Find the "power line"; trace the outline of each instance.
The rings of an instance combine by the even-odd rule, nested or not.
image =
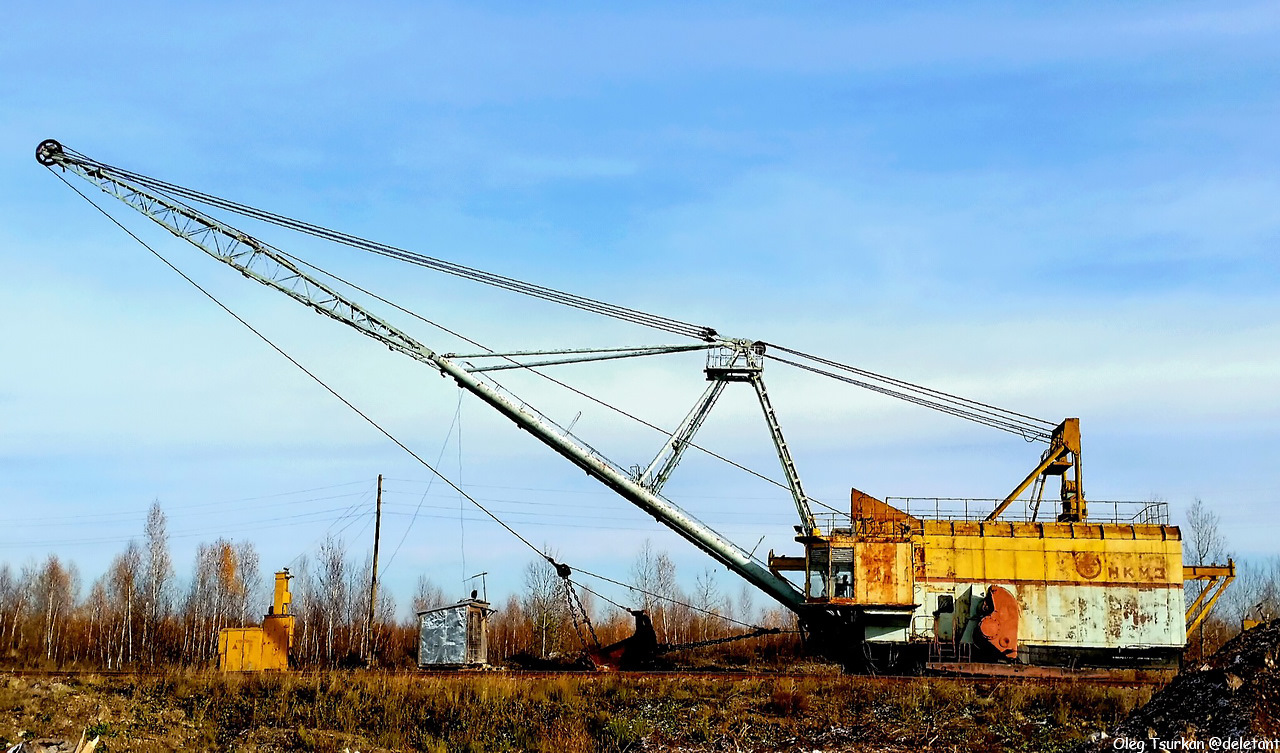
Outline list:
[[[421,497],[413,517],[403,533],[401,538],[391,556],[383,568],[384,574],[390,567],[405,541],[430,491],[435,479],[431,479]],[[445,451],[459,418],[461,405],[461,392],[459,392],[459,402],[455,414],[437,457],[437,466],[441,463]],[[383,493],[387,493],[385,487]]]
[[[40,518],[28,517],[20,519],[0,520],[0,524],[6,528],[79,526],[95,522],[102,523],[137,522],[145,520],[147,513],[140,512],[131,516],[116,512],[79,515],[66,515],[49,518]],[[356,496],[357,493],[306,498],[294,500],[249,506],[238,506],[215,503],[204,503],[188,506],[176,506],[162,505],[165,515],[172,515],[176,509],[182,518],[213,516],[221,516],[227,511],[284,507],[307,503],[322,502]],[[190,512],[194,508],[209,507],[217,504],[217,508]]]

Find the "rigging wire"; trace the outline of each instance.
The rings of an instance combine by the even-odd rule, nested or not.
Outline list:
[[[242,324],[259,339],[281,355],[313,380],[322,387],[350,409],[381,433],[405,452],[419,462],[446,484],[454,488],[461,497],[465,498],[478,508],[482,512],[492,518],[499,525],[531,549],[540,557],[554,565],[558,565],[556,561],[533,544],[505,522],[478,501],[450,479],[419,455],[407,446],[381,425],[365,412],[357,408],[355,404],[349,401],[322,379],[303,365],[281,347],[276,344],[249,323],[244,319],[208,291],[188,275],[181,270],[165,257],[149,245],[126,227],[105,210],[71,184],[59,174],[58,178],[86,201],[95,209],[99,211],[118,227],[139,243],[148,251],[163,263],[194,287],[217,306]],[[655,598],[665,599],[670,602],[698,611],[707,613],[711,615],[721,616],[725,620],[729,620],[741,625],[746,625],[745,622],[741,622],[722,616],[699,607],[692,606],[692,604],[683,603],[665,595],[649,592],[647,590],[628,585],[617,580],[585,570],[578,570],[583,574],[618,585],[625,588],[649,595]],[[610,598],[605,600],[615,604]],[[359,520],[358,518],[351,521]]]
[[[949,409],[966,412],[963,416],[977,421],[981,417],[1013,427],[1020,427],[1028,433],[1039,434],[1054,428],[1055,424],[1049,421],[959,396],[811,354],[770,343],[761,343],[766,349],[766,356],[794,365],[798,365],[767,353],[769,348],[866,378],[882,382],[918,395],[920,400],[928,401],[919,403],[945,412]],[[883,391],[887,388],[852,381],[851,383],[876,391]],[[892,391],[883,393],[910,400],[908,396]]]
[[[463,437],[462,410],[462,391],[459,387],[456,411],[457,429],[457,439],[456,443],[458,470],[457,477],[459,489],[464,482],[463,473],[463,449],[462,445]],[[466,561],[464,500],[460,493],[458,498],[459,506],[459,528],[460,534],[459,541],[463,582],[467,577]]]
[[[87,166],[119,173],[141,184],[248,217],[366,251],[496,287],[680,335],[711,341],[717,336],[713,329],[631,309],[449,262],[261,210],[102,163],[72,151],[65,150]],[[769,354],[772,359],[808,371],[1015,434],[1030,440],[1047,440],[1053,424],[1043,420],[776,345],[768,345],[773,349],[863,378],[859,379]],[[333,389],[115,219],[61,176],[57,177],[207,297],[457,491],[461,498],[466,498],[536,552],[547,557],[513,529]],[[724,458],[720,458],[776,484],[783,485]],[[624,415],[630,415],[596,398],[589,398]],[[588,395],[534,371],[582,396]],[[630,588],[635,588],[601,576],[585,573]],[[398,306],[395,307],[420,319],[426,319]],[[634,416],[628,416],[652,428],[658,429]],[[284,255],[301,262],[290,253]]]
[[[270,246],[272,250],[309,269],[349,287],[424,323],[485,351],[492,353],[492,349],[475,340],[388,299],[347,279],[283,250]],[[585,392],[536,368],[518,362],[508,356],[502,356],[506,360],[535,375],[592,402],[670,438],[674,433]],[[714,451],[690,441],[688,446],[784,490],[791,491],[789,486]],[[843,515],[844,511],[820,500],[808,498],[814,503],[832,512]]]
[[[116,511],[78,515],[56,515],[44,518],[29,515],[21,518],[0,519],[0,525],[5,531],[20,528],[49,528],[79,526],[90,524],[135,522],[145,520],[146,513],[141,511],[131,513]],[[184,512],[183,518],[206,516],[222,516],[228,511],[257,510],[333,500],[361,496],[356,492],[347,494],[313,497],[253,505],[238,505],[219,502],[204,502],[185,505],[163,505],[166,516],[176,511]],[[217,509],[198,509],[211,507]]]
[[[570,293],[428,256],[256,208],[101,162],[58,144],[61,152],[94,172],[110,171],[162,193],[167,193],[333,242],[474,281],[597,314],[708,342],[715,342],[719,336],[714,329]],[[834,374],[818,368],[774,357],[780,361],[857,386],[1021,436],[1029,441],[1049,441],[1053,423],[903,381],[773,344],[778,350],[867,378],[893,385],[896,389]],[[187,206],[189,211],[200,214],[199,210]]]
[[[228,306],[93,201],[58,173],[53,173],[65,184],[173,271],[287,360],[452,488],[533,551],[553,565],[557,565],[553,558],[544,552],[465,491],[383,427],[374,419],[352,403]],[[582,574],[713,616],[748,627],[757,627],[696,606],[585,570],[577,570]]]
[[[1042,422],[1047,428],[1026,422],[1002,418],[997,415],[984,415],[986,412],[931,399],[927,396],[917,395],[835,373],[818,367],[765,353],[765,357],[784,364],[893,397],[1020,436],[1029,441],[1049,441],[1053,424]],[[820,362],[827,361],[813,357]],[[841,367],[850,370],[855,367]]]
[[[305,547],[299,550],[299,554],[289,561],[287,567],[291,567],[296,562],[304,557],[309,549],[321,540],[332,535],[339,535],[348,528],[354,521],[359,519],[360,515],[357,511],[362,504],[368,501],[374,493],[372,489],[367,489],[356,502],[349,507],[339,516],[332,521],[320,535],[316,537]],[[351,519],[335,534],[331,534],[335,526],[349,518]]]
[[[95,168],[109,170],[146,186],[207,205],[354,248],[495,287],[682,336],[709,341],[718,335],[712,328],[641,311],[462,265],[305,222],[167,182],[94,160],[63,146],[63,151],[78,161]]]
[[[341,507],[328,510],[319,510],[296,515],[274,517],[240,524],[212,529],[206,526],[191,530],[176,529],[168,534],[171,539],[187,539],[199,536],[217,535],[224,536],[237,533],[256,532],[268,529],[287,527],[295,527],[300,523],[317,523],[341,518],[316,517],[338,512]],[[0,541],[0,547],[9,548],[26,548],[86,544],[124,543],[136,539],[136,534],[128,534],[94,536],[75,539],[60,537],[44,540],[25,538],[19,541]]]
[[[248,322],[111,215],[99,206],[62,176],[55,172],[55,176],[136,241],[220,308],[239,322],[255,335],[386,437],[473,504],[528,547],[543,557],[542,552],[522,535],[499,518],[486,507],[469,495],[450,479],[384,428],[374,419],[351,402]]]
[[[367,516],[368,512],[362,513],[357,512],[361,506],[374,496],[375,489],[371,487],[366,489],[360,497],[337,518],[333,520],[325,530],[305,547],[300,550],[298,554],[288,563],[288,567],[304,557],[309,549],[324,538],[341,535],[345,531],[357,520],[363,515]],[[332,534],[333,528],[347,518],[351,519],[340,529]]]
[[[101,162],[61,146],[62,151],[93,171],[110,171],[162,193],[167,193],[320,238],[486,284],[618,319],[710,342],[718,338],[715,330],[569,293],[449,262],[259,209]],[[897,389],[839,375],[811,366],[775,357],[779,361],[850,384],[1022,436],[1029,441],[1048,441],[1053,425],[1045,421],[950,394],[780,346],[771,345],[778,350],[867,378],[894,385]],[[276,252],[304,264],[300,258],[273,248]],[[842,511],[816,500],[812,501],[834,512]],[[533,370],[529,366],[512,361],[513,367]],[[762,477],[768,478],[735,463],[737,467]],[[204,214],[190,207],[186,208],[193,213]],[[781,488],[789,488],[769,478]],[[306,265],[321,272],[315,265]]]

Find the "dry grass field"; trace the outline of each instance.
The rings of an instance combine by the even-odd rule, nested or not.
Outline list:
[[[216,750],[221,751],[547,751],[555,753],[594,753],[598,751],[750,751],[1067,750],[1092,732],[1112,726],[1151,695],[1146,690],[1072,685],[1040,686],[1008,683],[977,687],[964,681],[935,679],[888,683],[866,678],[825,675],[747,680],[699,677],[591,676],[527,677],[487,674],[468,677],[336,672],[317,675],[227,676],[209,672],[182,671],[156,676],[79,675],[36,677],[0,674],[0,747],[38,736],[78,737],[83,728],[102,736],[102,751]]]

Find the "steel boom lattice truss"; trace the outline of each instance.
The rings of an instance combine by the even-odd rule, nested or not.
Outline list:
[[[451,357],[436,352],[306,272],[273,247],[194,208],[143,187],[114,171],[111,167],[68,152],[51,139],[38,146],[37,159],[48,168],[57,167],[78,176],[141,213],[175,235],[246,276],[445,374],[567,459],[793,611],[804,613],[805,597],[796,586],[753,559],[751,555],[658,493],[727,381],[750,381],[757,389],[804,528],[812,531],[813,518],[760,379],[757,344],[736,340],[718,340],[713,344],[732,353],[718,368],[708,366],[708,377],[713,384],[645,473],[631,474],[491,379]],[[688,347],[637,349],[645,354],[655,351],[675,352]]]

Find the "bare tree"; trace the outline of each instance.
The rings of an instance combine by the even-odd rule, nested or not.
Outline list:
[[[631,583],[640,595],[642,608],[649,613],[656,630],[670,642],[679,642],[685,639],[671,632],[672,625],[668,624],[674,602],[682,600],[674,562],[666,552],[655,551],[651,541],[646,539],[636,557],[631,570]]]
[[[1246,618],[1266,620],[1274,619],[1280,615],[1280,555],[1267,558],[1248,559],[1237,563],[1237,577],[1224,596],[1223,601],[1228,603],[1228,609],[1234,620],[1241,620]]]
[[[138,597],[138,584],[142,570],[143,555],[137,541],[131,540],[123,553],[114,558],[108,573],[107,592],[113,604],[113,635],[118,642],[116,646],[115,667],[134,662],[134,638],[137,624],[136,617],[140,601]]]
[[[162,622],[168,618],[172,607],[172,583],[173,567],[168,545],[167,522],[158,499],[153,501],[148,514],[145,529],[146,544],[143,582],[138,590],[142,597],[143,611],[143,641],[150,660],[154,663],[159,640],[158,634]]]
[[[1216,560],[1224,559],[1226,554],[1226,543],[1220,531],[1220,519],[1218,514],[1207,506],[1197,497],[1187,512],[1187,527],[1189,535],[1184,539],[1184,547],[1188,548],[1190,557],[1198,565],[1209,564]]]
[[[347,582],[348,603],[343,622],[359,633],[359,656],[364,657],[370,656],[372,635],[368,617],[370,609],[372,570],[372,556],[367,556],[359,568],[349,567]]]
[[[19,577],[15,576],[9,565],[5,562],[0,568],[0,649],[15,649],[20,624],[28,601],[28,587]]]
[[[646,539],[637,554],[631,569],[631,584],[639,592],[641,609],[651,612],[656,602],[655,595],[658,589],[657,556],[650,539]]]
[[[566,614],[566,609],[561,582],[554,567],[544,558],[536,558],[526,566],[524,575],[525,593],[522,605],[523,612],[530,621],[534,636],[538,643],[540,657],[546,658],[550,651],[558,647]]]
[[[105,574],[92,584],[90,591],[81,608],[82,613],[87,621],[85,655],[99,664],[109,668],[112,655],[113,615],[113,608],[107,594],[108,578]]]
[[[658,553],[654,560],[656,602],[654,610],[654,623],[660,635],[665,635],[668,642],[685,642],[690,638],[678,629],[683,620],[671,620],[672,614],[677,611],[677,603],[684,600],[678,584],[676,567],[674,562],[664,550]]]
[[[1197,497],[1187,512],[1187,528],[1188,534],[1184,539],[1184,558],[1189,558],[1198,565],[1217,564],[1227,559],[1226,542],[1220,531],[1220,519],[1217,513],[1205,505],[1203,501]],[[1215,604],[1209,610],[1198,629],[1198,658],[1203,657],[1206,652],[1206,641],[1205,630],[1217,605]],[[1193,598],[1199,598],[1206,587],[1205,582],[1196,580],[1192,588]]]
[[[428,575],[422,574],[418,578],[412,605],[415,614],[420,612],[447,605],[447,601],[443,591]]]
[[[296,574],[291,585],[294,613],[297,617],[297,623],[295,639],[296,653],[301,663],[316,662],[321,654],[321,627],[323,623],[323,608],[319,597],[312,564],[309,555],[305,553],[295,561],[295,567],[291,570]]]
[[[52,662],[61,658],[61,643],[67,621],[75,607],[78,589],[78,577],[73,566],[64,566],[56,556],[51,554],[40,570],[34,585],[34,596],[41,613],[41,640],[46,660]]]
[[[314,573],[316,601],[323,621],[322,648],[324,661],[331,664],[335,662],[339,648],[339,635],[347,620],[349,607],[348,578],[345,545],[341,540],[329,535],[321,545],[317,555]]]
[[[240,580],[245,593],[240,619],[245,625],[257,619],[258,615],[265,613],[268,600],[261,570],[260,558],[252,541],[245,540],[235,544],[235,555],[239,568]]]
[[[736,605],[736,609],[737,619],[745,623],[754,625],[758,623],[758,615],[755,603],[755,593],[752,587],[748,584],[744,582],[740,587]]]
[[[720,614],[725,603],[716,581],[716,571],[711,567],[706,567],[696,580],[694,595],[694,605],[708,612]],[[696,621],[698,629],[698,640],[705,640],[711,637],[713,632],[718,634],[723,631],[723,621],[713,616],[704,614],[699,616]]]

